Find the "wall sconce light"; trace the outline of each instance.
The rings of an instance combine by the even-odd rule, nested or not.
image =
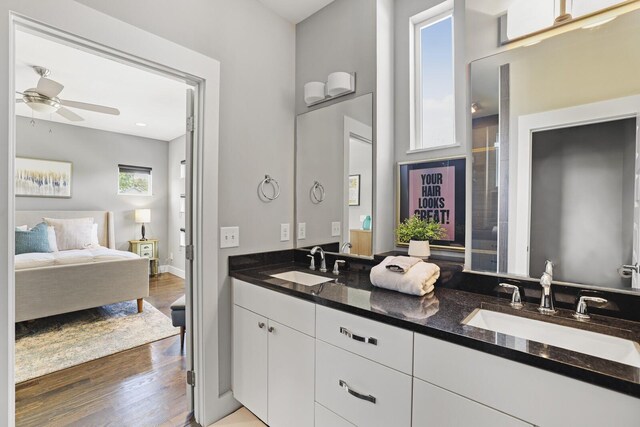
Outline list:
[[[341,72],[334,72],[329,75],[326,83],[322,82],[309,82],[304,85],[304,99],[307,106],[312,106],[342,96],[355,92],[355,87],[356,77],[355,73]]]

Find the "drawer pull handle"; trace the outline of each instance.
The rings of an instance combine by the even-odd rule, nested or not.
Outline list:
[[[354,334],[346,328],[342,327],[340,327],[340,333],[356,341],[357,341],[374,345],[377,345],[377,339],[372,337],[365,337]]]
[[[265,323],[263,322],[258,322],[258,326],[261,330],[262,329],[265,327]]]
[[[272,326],[271,326],[268,328],[268,332],[273,333],[275,330],[276,329]]]
[[[362,400],[368,401],[374,404],[376,403],[376,399],[375,397],[371,395],[367,395],[359,393],[350,388],[346,382],[342,380],[339,380],[339,386],[349,393],[350,394],[355,397]]]

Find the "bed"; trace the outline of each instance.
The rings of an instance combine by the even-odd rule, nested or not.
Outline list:
[[[70,251],[62,251],[53,253],[23,254],[15,256],[15,292],[16,306],[15,321],[19,322],[101,306],[131,300],[137,300],[139,313],[143,307],[143,299],[149,296],[149,260],[128,252],[115,250],[115,239],[113,213],[105,211],[16,211],[15,216],[16,225],[26,225],[32,227],[41,222],[43,217],[65,219],[93,217],[98,229],[98,238],[100,247]]]

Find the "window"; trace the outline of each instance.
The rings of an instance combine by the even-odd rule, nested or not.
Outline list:
[[[147,167],[132,166],[126,165],[118,165],[119,172],[118,191],[118,195],[127,195],[148,196],[152,196],[152,169]]]
[[[435,149],[455,144],[455,110],[453,12],[453,1],[445,1],[437,6],[411,18],[413,52],[412,65],[412,127],[411,150]]]

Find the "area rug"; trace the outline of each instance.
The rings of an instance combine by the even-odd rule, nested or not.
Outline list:
[[[142,345],[178,334],[180,329],[173,327],[170,319],[145,300],[143,313],[138,313],[136,300],[95,308],[16,324],[15,369],[15,382],[18,383]]]

